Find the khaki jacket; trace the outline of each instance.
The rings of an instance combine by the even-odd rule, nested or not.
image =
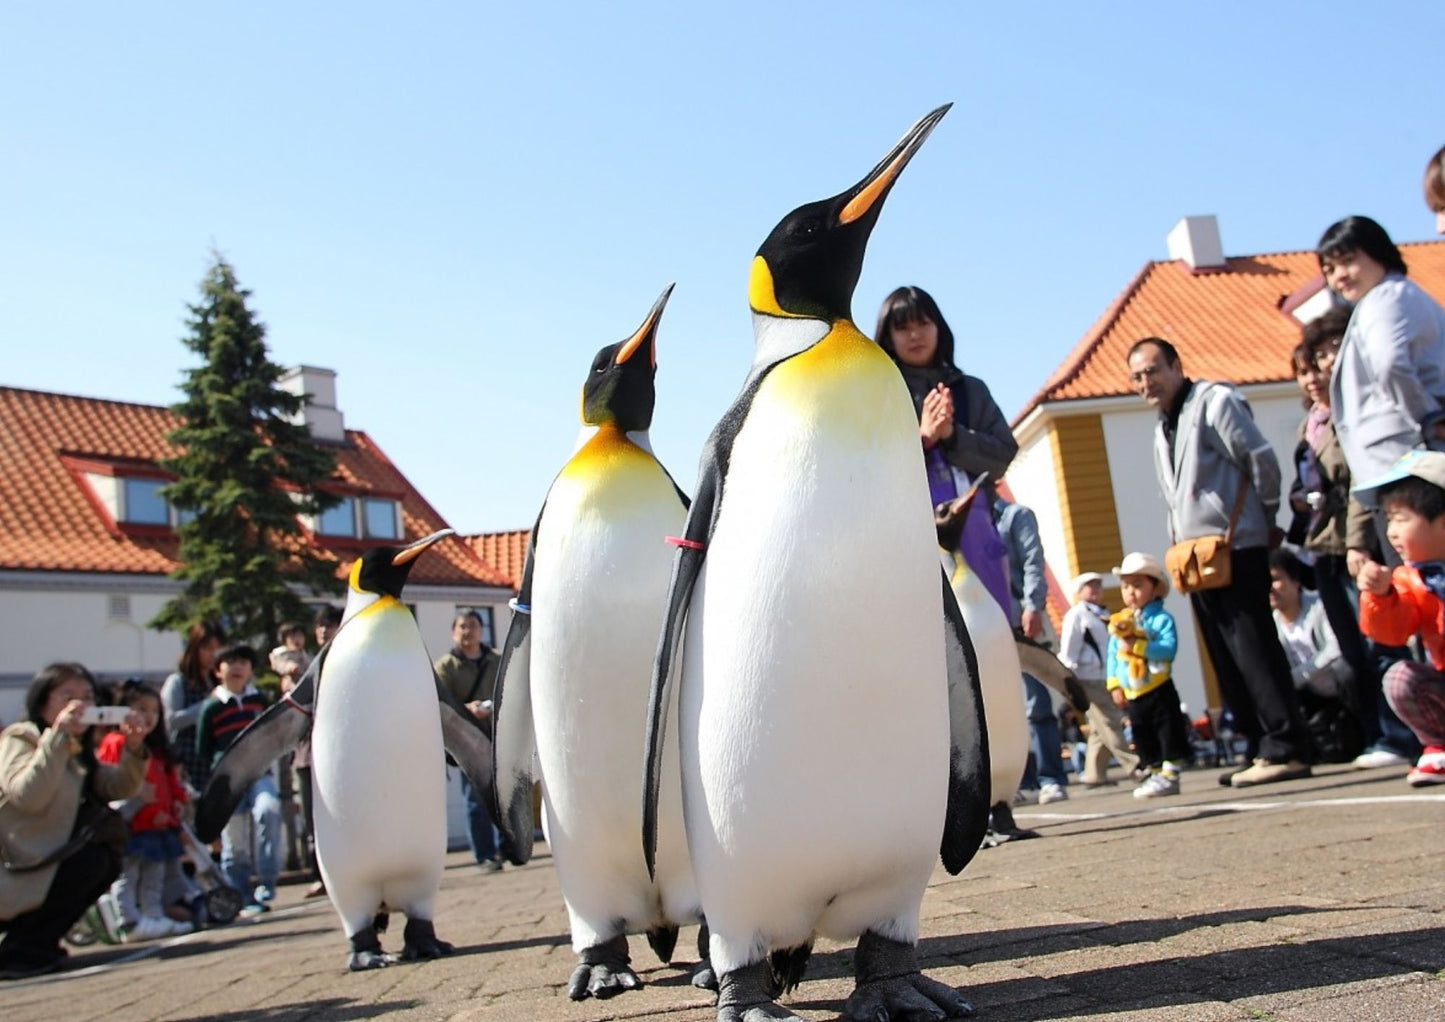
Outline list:
[[[22,864],[37,861],[64,845],[74,830],[86,777],[85,769],[73,753],[70,735],[55,729],[39,730],[32,722],[15,723],[0,732],[0,849],[5,859]],[[59,865],[53,864],[43,868],[15,873],[0,867],[0,920],[8,920],[42,905]],[[106,801],[129,798],[141,791],[149,756],[148,751],[138,756],[126,750],[117,766],[98,765],[94,779],[94,791]]]

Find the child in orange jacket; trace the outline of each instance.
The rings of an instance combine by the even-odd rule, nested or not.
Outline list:
[[[1387,476],[1356,489],[1367,500],[1372,493],[1386,516],[1388,541],[1406,563],[1392,570],[1370,561],[1359,572],[1361,632],[1384,645],[1403,645],[1417,635],[1431,662],[1427,664],[1406,660],[1390,666],[1382,682],[1390,707],[1408,725],[1426,748],[1407,779],[1415,787],[1445,783],[1445,452],[1410,451]]]

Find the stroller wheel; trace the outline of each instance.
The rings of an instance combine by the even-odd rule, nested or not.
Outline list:
[[[243,905],[243,897],[239,891],[227,885],[222,885],[214,888],[205,894],[206,913],[209,921],[216,925],[224,925],[233,922]]]
[[[87,922],[83,919],[76,922],[65,936],[65,940],[70,944],[77,947],[86,947],[96,942],[97,938],[95,933]]]

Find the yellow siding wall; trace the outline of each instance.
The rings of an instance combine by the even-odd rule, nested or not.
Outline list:
[[[1084,571],[1107,572],[1121,561],[1123,552],[1104,435],[1100,415],[1093,414],[1055,418],[1049,425],[1054,456],[1055,477],[1070,569],[1075,574]],[[1117,607],[1117,595],[1115,591],[1108,602]]]

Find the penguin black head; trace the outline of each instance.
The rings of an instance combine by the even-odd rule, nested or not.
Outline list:
[[[832,198],[809,203],[792,211],[772,230],[759,249],[752,266],[749,288],[750,303],[756,312],[780,316],[807,317],[830,321],[850,318],[852,296],[861,272],[865,247],[887,195],[898,176],[952,104],[946,104],[919,120],[876,167],[855,186]]]
[[[353,565],[350,577],[350,588],[361,593],[373,593],[399,599],[415,560],[438,540],[454,534],[453,529],[444,529],[406,546],[379,546],[366,551]]]
[[[650,426],[655,401],[656,331],[663,310],[675,285],[670,284],[657,300],[641,326],[627,339],[602,348],[595,357],[582,393],[582,420],[589,425],[614,424],[624,432],[647,430]]]

